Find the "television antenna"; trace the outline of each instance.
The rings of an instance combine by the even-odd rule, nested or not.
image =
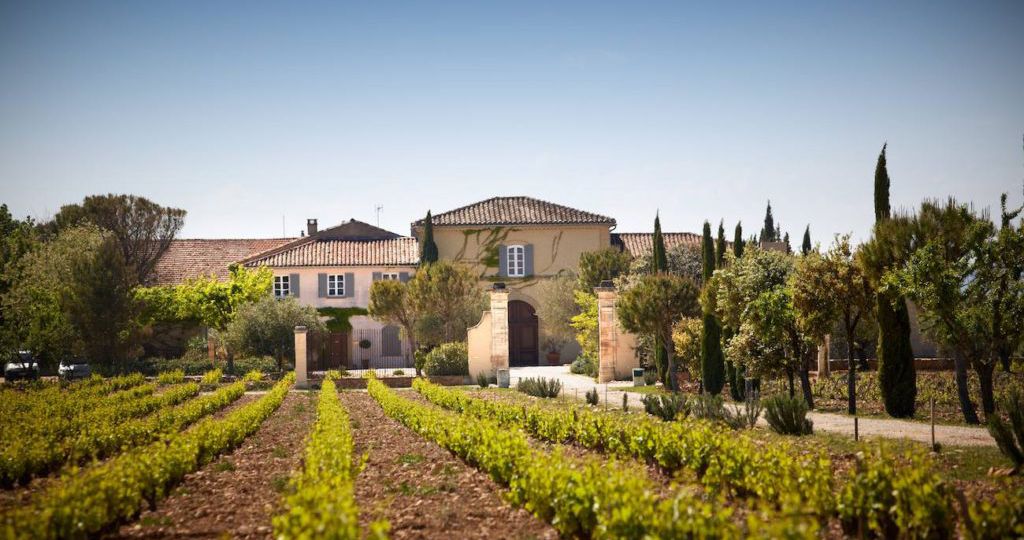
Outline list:
[[[376,226],[379,227],[380,223],[380,215],[383,210],[383,205],[379,204],[378,203],[375,207],[376,219]]]

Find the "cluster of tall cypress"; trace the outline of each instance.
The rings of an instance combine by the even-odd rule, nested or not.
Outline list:
[[[720,323],[710,307],[706,304],[703,309],[703,318],[701,345],[701,360],[702,384],[704,392],[716,395],[720,393],[725,385],[726,379],[724,356],[722,348],[722,331]],[[719,232],[719,257],[716,257],[715,247],[711,234],[711,227],[709,222],[705,221],[703,228],[702,246],[703,266],[703,278],[705,285],[709,282],[716,267],[716,260],[721,259],[724,263],[724,251],[725,247],[724,230],[720,225]]]

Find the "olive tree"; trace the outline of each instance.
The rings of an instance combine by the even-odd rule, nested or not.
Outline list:
[[[684,317],[692,317],[699,314],[698,289],[692,280],[667,274],[656,274],[641,277],[632,287],[621,294],[617,304],[617,315],[624,329],[629,332],[653,334],[658,337],[661,345],[665,348],[668,365],[668,388],[674,391],[679,389],[674,375],[675,371],[673,328],[678,321]]]
[[[466,264],[443,260],[422,266],[407,283],[406,299],[416,316],[415,334],[418,345],[431,348],[446,342],[465,340],[468,327],[478,322],[484,308],[484,294],[479,284],[479,278]]]
[[[295,298],[276,299],[266,294],[260,301],[241,306],[238,312],[225,329],[224,338],[229,348],[242,354],[257,356],[269,355],[276,358],[280,369],[283,369],[284,359],[294,355],[294,330],[296,326],[304,326],[311,331],[324,331],[325,327],[314,307],[301,305]]]
[[[580,313],[575,300],[576,277],[570,273],[564,272],[551,278],[543,280],[538,284],[538,296],[544,300],[537,306],[537,313],[545,333],[545,337],[551,350],[560,350],[563,345],[573,340],[575,332],[571,322],[573,317]]]
[[[856,414],[856,374],[852,344],[858,327],[874,309],[874,291],[857,261],[850,243],[850,235],[838,236],[824,256],[812,251],[797,259],[791,283],[798,324],[804,332],[816,342],[821,343],[837,323],[843,328],[847,344],[848,371],[847,375],[848,397],[848,410],[850,414]]]
[[[397,280],[379,280],[372,283],[369,293],[368,315],[384,323],[397,325],[402,328],[405,335],[409,341],[411,350],[415,352],[417,347],[415,334],[419,315],[415,308],[408,299],[408,289],[406,284]],[[416,367],[419,376],[419,363]]]

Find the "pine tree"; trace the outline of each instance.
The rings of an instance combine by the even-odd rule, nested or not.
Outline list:
[[[724,358],[721,343],[721,327],[716,317],[710,309],[704,309],[701,348],[701,363],[703,388],[705,392],[716,395],[722,391],[725,383],[725,373]],[[707,283],[715,270],[715,249],[711,234],[710,222],[705,221],[703,229],[702,247],[703,255],[703,272],[704,282]]]
[[[656,274],[666,272],[668,268],[667,259],[667,255],[660,223],[660,217],[657,213],[654,224],[654,232],[652,240],[652,273]],[[672,387],[671,374],[668,369],[669,363],[668,354],[661,340],[658,336],[654,336],[653,344],[654,348],[654,357],[656,371],[663,383],[667,387]]]
[[[734,235],[733,249],[733,253],[736,258],[742,257],[744,248],[744,241],[742,235],[743,234],[741,222],[738,222],[735,228]]]
[[[804,256],[810,253],[812,249],[812,247],[809,230],[809,224],[805,230],[803,238],[801,251]]]
[[[878,371],[879,383],[886,411],[891,417],[913,417],[917,392],[914,356],[910,339],[911,329],[907,304],[904,297],[891,293],[879,292],[877,298],[878,343],[877,352],[879,367]],[[887,171],[886,154],[887,144],[884,144],[876,165],[874,185],[874,196],[876,223],[888,219],[890,215],[890,179]],[[855,408],[855,397],[850,395],[850,409]]]
[[[428,210],[425,220],[420,260],[421,265],[437,262],[439,257],[437,245],[434,240],[432,217],[431,212]]]
[[[716,268],[720,268],[724,265],[725,257],[726,245],[724,225],[724,220],[720,222],[716,242]]]

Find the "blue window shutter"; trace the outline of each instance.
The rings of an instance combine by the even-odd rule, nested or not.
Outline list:
[[[534,252],[532,244],[525,244],[524,247],[525,270],[524,275],[527,276],[532,276],[534,273],[534,265],[533,254]]]
[[[382,272],[372,272],[372,280],[373,282],[380,281],[382,278]]]
[[[498,276],[503,277],[507,276],[508,272],[508,259],[507,246],[502,244],[498,246]]]
[[[299,274],[295,273],[296,274],[290,274],[289,281],[289,295],[295,297],[300,297],[300,291]]]
[[[405,283],[409,281],[410,277],[410,276],[409,272],[400,272],[399,274],[399,278],[400,282]]]
[[[344,297],[349,298],[354,297],[355,287],[354,273],[345,273],[344,282]]]
[[[322,298],[327,297],[328,293],[327,280],[327,273],[318,273],[318,297]]]

